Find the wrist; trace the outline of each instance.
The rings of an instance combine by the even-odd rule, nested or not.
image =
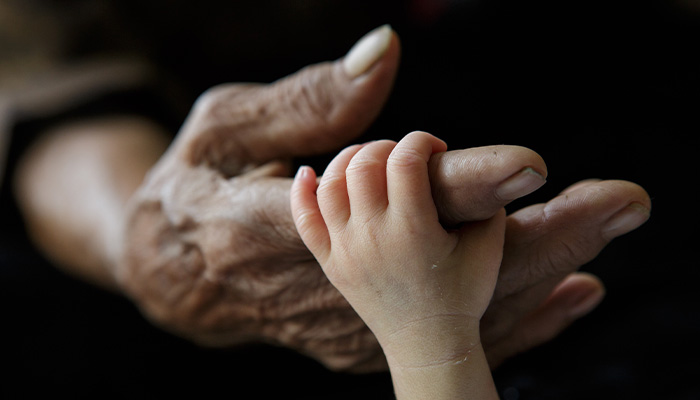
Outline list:
[[[412,322],[388,334],[377,334],[378,339],[390,364],[400,368],[419,368],[458,364],[469,358],[472,352],[481,348],[478,319],[461,315],[441,315]]]
[[[463,398],[488,399],[498,399],[497,392],[485,354],[480,342],[475,342],[473,347],[464,350],[462,354],[454,353],[455,357],[451,359],[435,360],[431,363],[426,363],[410,365],[406,364],[398,364],[390,360],[389,365],[397,399],[402,400],[431,398],[437,400]]]

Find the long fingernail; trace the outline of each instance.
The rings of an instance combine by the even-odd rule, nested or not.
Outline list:
[[[639,203],[631,203],[612,217],[603,228],[602,233],[603,237],[607,240],[611,240],[617,237],[627,233],[637,228],[649,219],[650,215],[650,209]]]
[[[349,77],[353,79],[363,74],[375,63],[381,58],[388,48],[391,39],[392,31],[390,25],[383,25],[373,30],[360,39],[351,49],[344,58],[343,63],[344,70]]]
[[[532,168],[527,167],[509,178],[500,184],[496,190],[496,196],[503,201],[511,201],[524,196],[533,192],[545,184],[546,180],[543,176]]]

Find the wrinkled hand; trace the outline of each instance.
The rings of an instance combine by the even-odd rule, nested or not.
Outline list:
[[[385,360],[373,335],[329,281],[297,235],[289,208],[288,158],[331,152],[361,134],[376,117],[389,94],[398,64],[399,42],[392,32],[384,48],[359,49],[340,62],[315,65],[270,85],[230,85],[213,88],[198,100],[177,138],[130,201],[129,217],[124,228],[123,257],[115,273],[122,287],[150,319],[163,328],[205,345],[226,346],[252,341],[264,341],[292,348],[315,358],[331,368],[364,371],[385,368]],[[492,367],[509,356],[551,339],[570,323],[592,309],[602,299],[602,284],[592,276],[571,273],[594,257],[613,238],[637,227],[648,217],[649,201],[645,191],[632,183],[615,181],[582,183],[544,205],[534,205],[508,217],[504,258],[494,298],[482,321],[482,340]],[[489,218],[507,203],[539,187],[547,170],[541,158],[527,148],[495,146],[443,153],[429,161],[433,193],[441,220],[446,224]],[[524,184],[512,184],[523,173],[527,178]]]
[[[373,336],[336,289],[331,286],[318,264],[299,237],[290,214],[289,191],[291,184],[287,163],[290,157],[326,153],[358,136],[377,116],[391,89],[397,67],[399,48],[397,38],[388,30],[381,62],[372,65],[361,59],[348,67],[348,62],[326,63],[310,67],[271,85],[225,85],[211,89],[199,98],[174,143],[149,174],[144,183],[130,201],[129,217],[124,230],[124,255],[116,274],[122,288],[155,323],[175,333],[205,345],[227,346],[250,341],[265,341],[296,349],[334,368],[360,367],[366,362],[377,364],[381,352]],[[369,71],[356,70],[364,64]]]

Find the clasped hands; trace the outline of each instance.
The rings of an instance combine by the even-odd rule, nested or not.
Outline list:
[[[120,285],[150,319],[163,328],[204,345],[227,346],[254,341],[267,342],[295,349],[336,370],[369,371],[386,368],[386,360],[374,335],[330,282],[298,235],[290,209],[290,158],[332,152],[361,135],[377,116],[389,95],[398,66],[399,38],[386,26],[369,34],[340,61],[312,66],[270,85],[238,84],[215,87],[200,97],[178,136],[130,201],[123,236],[122,255],[113,272]],[[597,277],[575,271],[593,258],[614,238],[635,229],[649,217],[650,200],[644,189],[630,182],[588,180],[571,186],[549,202],[530,206],[506,216],[503,255],[494,293],[481,319],[480,336],[488,363],[493,368],[507,358],[552,339],[575,320],[592,310],[601,300],[605,290]],[[547,171],[543,159],[529,149],[515,146],[493,146],[434,153],[428,164],[432,194],[440,223],[447,227],[497,216],[506,204],[539,188],[544,182]]]

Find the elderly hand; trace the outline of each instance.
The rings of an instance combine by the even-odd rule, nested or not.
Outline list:
[[[312,66],[270,85],[227,85],[211,89],[198,100],[174,143],[153,169],[129,203],[121,260],[114,272],[122,288],[154,322],[168,330],[205,345],[226,346],[252,341],[265,341],[296,349],[335,369],[365,371],[385,368],[385,360],[373,335],[327,278],[298,236],[289,210],[289,158],[331,152],[360,135],[378,114],[391,89],[400,56],[397,36],[386,26],[369,34],[341,61]],[[508,217],[504,259],[495,294],[482,322],[482,340],[492,368],[506,358],[553,338],[572,321],[590,311],[602,299],[603,289],[599,279],[573,271],[593,258],[612,239],[635,228],[645,221],[651,204],[644,190],[630,182],[582,182],[546,204],[531,206]],[[437,154],[430,161],[431,183],[440,218],[447,225],[492,217],[503,205],[542,186],[547,169],[539,156],[525,147],[495,146]]]

